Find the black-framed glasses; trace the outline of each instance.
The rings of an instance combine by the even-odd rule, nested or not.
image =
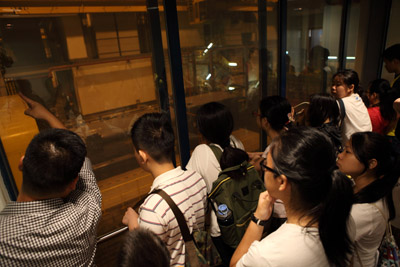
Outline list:
[[[266,159],[264,158],[260,163],[261,170],[264,172],[268,170],[269,171],[273,173],[277,176],[281,175],[280,174],[277,170],[271,168],[265,165],[264,163]]]

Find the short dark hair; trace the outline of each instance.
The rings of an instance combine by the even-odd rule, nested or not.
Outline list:
[[[142,228],[138,228],[127,234],[120,253],[118,266],[123,267],[128,267],[132,266],[139,267],[145,267],[149,266],[156,267],[170,267],[170,254],[162,240],[152,232],[150,230]]]
[[[314,127],[318,127],[322,125],[328,118],[332,124],[337,126],[339,122],[339,109],[336,101],[331,95],[324,93],[320,94],[315,94],[310,97],[310,104],[308,108],[308,119],[310,126]]]
[[[272,128],[276,131],[282,130],[284,126],[290,123],[288,116],[291,112],[291,106],[287,99],[283,97],[275,95],[277,96],[269,96],[262,99],[259,106],[260,112],[260,118],[267,118],[268,122]]]
[[[291,199],[290,204],[292,209],[306,217],[311,219],[306,228],[318,222],[318,227],[321,241],[326,255],[330,264],[334,266],[344,266],[348,264],[348,259],[347,255],[351,252],[352,245],[347,230],[347,223],[353,200],[353,191],[351,181],[336,168],[336,157],[332,142],[323,133],[312,127],[296,127],[288,130],[272,141],[270,148],[270,153],[276,170],[280,173],[285,175],[291,184]]]
[[[32,196],[47,196],[62,193],[66,188],[77,176],[82,166],[87,152],[86,147],[83,141],[78,135],[71,131],[63,129],[50,129],[41,132],[32,139],[26,151],[23,161],[23,182],[22,187],[24,192]]]
[[[352,134],[350,142],[354,155],[365,167],[365,171],[367,170],[370,159],[376,159],[377,163],[377,167],[375,169],[375,173],[376,180],[360,190],[355,196],[355,203],[373,203],[384,197],[386,197],[390,213],[390,219],[394,218],[395,214],[392,197],[392,190],[397,182],[400,175],[400,164],[399,157],[395,151],[392,148],[390,141],[384,136],[374,132],[360,132]]]
[[[400,44],[395,44],[385,49],[382,56],[383,56],[383,58],[392,61],[390,60],[396,59],[400,60]]]
[[[142,150],[149,154],[157,163],[172,162],[172,159],[174,151],[175,138],[171,123],[166,113],[148,113],[141,116],[133,125],[131,131],[131,136],[134,147],[137,151]]]
[[[334,74],[332,78],[332,82],[336,77],[338,77],[344,81],[342,82],[348,86],[354,85],[354,93],[358,93],[359,84],[359,80],[358,73],[355,71],[351,69],[343,69],[345,70],[341,70]]]
[[[220,103],[216,102],[210,102],[203,105],[197,110],[196,116],[197,126],[200,132],[209,142],[217,144],[224,148],[230,145],[230,136],[233,130],[234,125],[232,113],[230,111],[226,106]]]

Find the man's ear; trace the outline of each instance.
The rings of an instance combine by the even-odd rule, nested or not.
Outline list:
[[[146,163],[149,159],[149,155],[144,151],[143,150],[139,150],[138,152],[140,159],[140,163],[142,164]]]
[[[70,191],[72,191],[76,189],[76,185],[79,179],[79,175],[70,183],[69,187]]]
[[[18,169],[22,172],[23,168],[23,161],[25,156],[23,155],[22,155],[19,161],[18,165]]]
[[[372,170],[372,169],[376,168],[378,164],[376,159],[371,159],[370,161],[369,159],[368,165],[368,169]]]

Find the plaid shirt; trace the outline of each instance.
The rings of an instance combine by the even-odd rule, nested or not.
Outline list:
[[[94,264],[94,258],[96,250],[96,230],[101,214],[101,196],[91,165],[90,161],[87,157],[79,174],[80,178],[74,191],[65,199],[59,198],[28,202],[9,202],[0,215],[0,266],[89,266]]]

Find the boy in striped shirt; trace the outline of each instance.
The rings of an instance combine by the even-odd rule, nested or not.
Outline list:
[[[185,265],[185,244],[179,228],[178,223],[172,211],[166,201],[159,194],[151,194],[151,192],[157,189],[162,189],[169,195],[182,212],[185,218],[190,231],[204,228],[205,216],[205,209],[207,201],[207,191],[204,179],[197,173],[193,171],[186,171],[179,167],[175,168],[172,159],[174,155],[174,146],[175,140],[173,130],[169,120],[166,115],[158,113],[145,114],[136,121],[131,130],[131,135],[134,147],[135,158],[141,167],[152,174],[154,180],[150,190],[150,194],[139,209],[139,215],[132,208],[128,208],[122,221],[132,230],[138,227],[144,227],[150,229],[164,241],[171,255],[171,266],[181,266]]]

